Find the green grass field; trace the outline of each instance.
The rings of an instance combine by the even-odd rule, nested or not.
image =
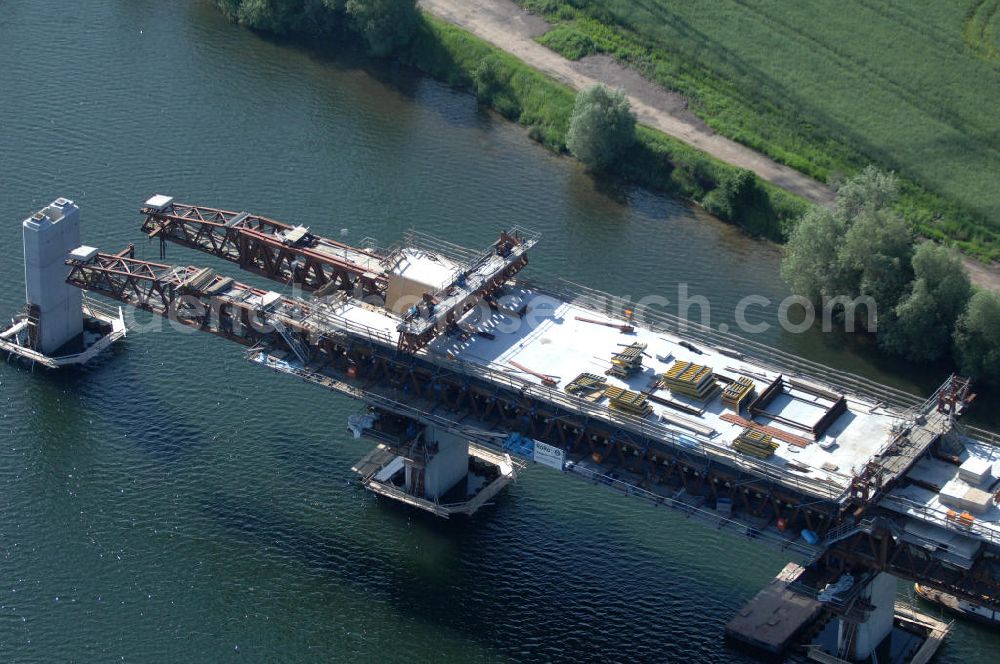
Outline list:
[[[908,217],[927,235],[956,241],[964,248],[992,258],[1000,257],[1000,38],[1000,0],[809,0],[716,0],[712,2],[658,0],[518,0],[562,25],[563,33],[547,45],[557,50],[565,43],[570,55],[594,48],[626,60],[654,80],[688,95],[693,110],[719,131],[819,179],[854,172],[871,162],[896,170],[906,180],[903,206]]]

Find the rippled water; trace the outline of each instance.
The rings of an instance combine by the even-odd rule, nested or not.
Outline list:
[[[722,643],[725,621],[787,561],[784,556],[546,471],[532,468],[474,521],[440,522],[377,500],[357,488],[349,466],[370,447],[345,435],[344,418],[359,406],[249,365],[236,347],[214,337],[167,332],[131,335],[125,344],[83,371],[48,375],[0,365],[0,660],[5,661],[394,661],[749,661]],[[0,214],[0,311],[14,311],[22,302],[19,220],[58,195],[74,199],[83,209],[85,240],[108,251],[136,241],[140,257],[158,253],[138,232],[137,204],[156,191],[182,200],[258,212],[356,240],[369,235],[389,243],[411,226],[477,246],[489,242],[500,227],[520,223],[545,234],[529,273],[562,276],[619,294],[675,293],[678,280],[711,297],[715,320],[726,320],[739,297],[756,292],[778,301],[788,293],[777,276],[777,251],[669,198],[625,187],[597,184],[576,165],[533,144],[522,130],[478,109],[473,98],[396,67],[330,58],[259,38],[224,22],[206,1],[101,0],[80,3],[27,0],[0,4]],[[773,330],[764,340],[812,357],[922,390],[939,378],[931,372],[902,375],[822,334],[788,335]],[[944,649],[940,662],[985,662],[1000,637],[964,624]],[[212,265],[209,258],[170,247],[169,260]]]

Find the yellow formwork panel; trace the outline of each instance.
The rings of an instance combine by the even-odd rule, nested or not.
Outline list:
[[[647,415],[653,411],[645,395],[614,386],[610,386],[605,389],[604,394],[610,399],[610,405],[614,408],[642,416]]]
[[[722,396],[722,401],[728,405],[738,408],[747,397],[752,393],[754,386],[753,380],[745,376],[740,376],[737,380],[727,386],[724,390]]]
[[[778,443],[774,442],[771,436],[763,431],[747,428],[737,436],[736,440],[733,442],[732,447],[742,453],[764,459],[772,456],[779,446]]]
[[[707,366],[684,361],[676,361],[663,376],[665,382],[691,386],[699,385],[714,376],[711,368]]]

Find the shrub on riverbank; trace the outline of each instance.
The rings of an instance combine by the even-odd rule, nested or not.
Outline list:
[[[578,60],[586,56],[597,52],[596,44],[589,36],[569,27],[561,26],[548,31],[538,39],[539,43],[549,48],[570,60]]]
[[[1000,295],[991,291],[978,291],[972,297],[966,309],[957,322],[954,336],[957,359],[962,370],[969,375],[993,377],[994,381],[1000,376]]]
[[[229,19],[256,30],[278,35],[297,33],[309,36],[328,36],[336,32],[343,38],[363,40],[370,54],[383,57],[394,53],[409,43],[420,21],[420,14],[416,7],[416,0],[215,0],[216,4]]]
[[[313,34],[330,31],[337,23],[343,0],[215,0],[215,4],[227,18],[242,25],[260,31],[278,35],[293,33],[306,33]]]
[[[636,141],[635,127],[637,119],[631,110],[629,100],[621,90],[612,91],[603,85],[599,84],[587,90],[580,91],[576,96],[566,141],[568,149],[587,166],[596,169],[605,168],[624,156]]]
[[[346,0],[344,7],[346,13],[351,19],[355,30],[366,40],[370,54],[381,57],[394,53],[409,43],[420,21],[420,15],[417,9],[415,0]],[[334,0],[323,0],[328,3]]]
[[[954,251],[931,242],[924,242],[917,247],[912,260],[913,280],[895,308],[889,324],[879,344],[885,350],[915,362],[932,362],[948,356],[953,332],[956,328],[956,322],[968,303],[972,293],[969,277]]]
[[[891,314],[912,279],[913,240],[908,225],[890,208],[896,197],[897,185],[894,177],[869,167],[860,175],[846,181],[840,186],[833,209],[814,208],[807,213],[791,233],[782,265],[782,275],[795,293],[809,298],[818,303],[823,299],[846,297],[850,299],[871,298],[876,308],[880,333],[891,319]],[[867,322],[872,313],[862,308],[857,313],[863,313]]]

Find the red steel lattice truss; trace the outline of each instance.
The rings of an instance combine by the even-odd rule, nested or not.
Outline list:
[[[375,252],[356,248],[310,233],[303,227],[296,227],[262,216],[241,212],[171,202],[163,208],[143,207],[140,211],[147,216],[142,227],[149,237],[171,242],[206,252],[235,263],[244,269],[286,284],[296,283],[311,291],[337,289],[351,291],[360,286],[363,296],[384,295],[387,285],[387,278],[380,265],[384,257]]]

